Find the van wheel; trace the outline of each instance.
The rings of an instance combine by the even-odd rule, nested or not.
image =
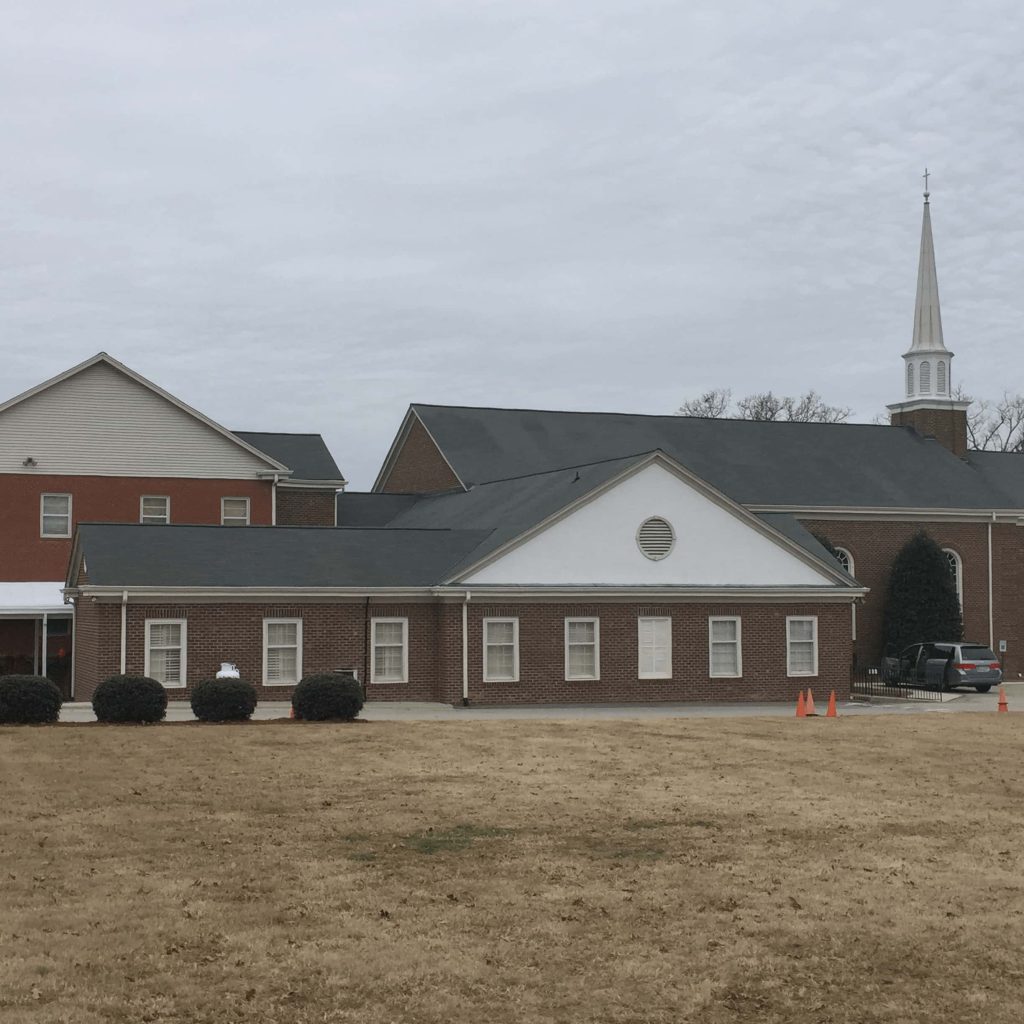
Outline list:
[[[976,692],[981,693],[988,693],[991,689],[991,684],[987,685],[979,685],[975,686]]]

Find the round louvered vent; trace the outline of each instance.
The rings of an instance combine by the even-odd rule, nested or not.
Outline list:
[[[651,560],[661,560],[669,554],[674,544],[675,536],[671,524],[663,518],[655,516],[647,519],[642,523],[637,532],[637,543],[642,553]]]

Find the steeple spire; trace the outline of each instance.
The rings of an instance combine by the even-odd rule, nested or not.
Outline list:
[[[929,173],[926,169],[922,228],[912,344],[911,351],[946,352],[943,338],[935,257],[930,214],[930,194],[927,181]]]

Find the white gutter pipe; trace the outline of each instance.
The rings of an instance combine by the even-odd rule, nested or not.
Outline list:
[[[469,706],[469,678],[468,645],[468,604],[471,599],[471,592],[466,590],[462,607],[462,706]]]
[[[127,634],[127,612],[128,590],[122,590],[121,617],[120,656],[120,675],[126,674],[126,656]]]
[[[993,512],[987,530],[988,583],[988,608],[989,630],[989,649],[994,650],[995,639],[994,634],[993,584],[993,552],[992,527],[997,514]]]
[[[44,612],[42,618],[42,635],[41,658],[41,674],[44,678],[47,674],[48,638],[48,614]]]

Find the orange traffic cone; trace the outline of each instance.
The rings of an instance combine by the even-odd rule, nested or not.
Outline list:
[[[799,692],[796,710],[796,717],[806,717],[805,703],[803,689]]]
[[[817,716],[814,703],[813,694],[810,688],[808,688],[806,706],[806,716]]]
[[[826,716],[826,717],[837,718],[836,695],[833,689],[830,694]]]
[[[998,712],[1008,712],[1008,705],[1004,687],[1000,685],[998,707]]]

